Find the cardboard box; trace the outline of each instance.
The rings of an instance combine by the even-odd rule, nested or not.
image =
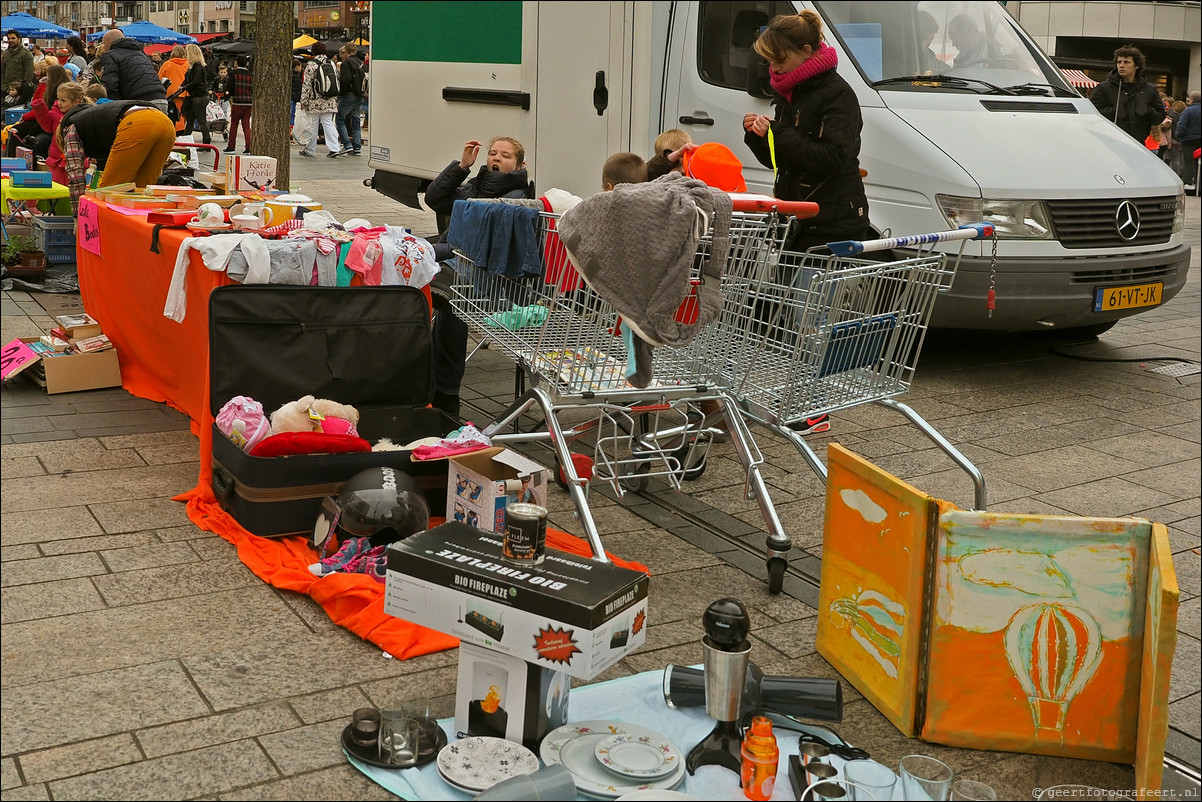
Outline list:
[[[100,323],[86,313],[59,315],[55,319],[60,329],[68,335],[67,339],[82,339],[96,336],[102,334],[102,329]]]
[[[81,354],[65,354],[44,358],[24,371],[35,383],[51,394],[121,386],[121,376],[117,349]],[[38,342],[38,338],[22,338],[22,342],[31,343]]]
[[[509,502],[522,501],[545,506],[548,476],[546,468],[516,452],[500,447],[494,447],[454,457],[449,459],[446,519],[497,532],[503,532],[505,525],[505,510]]]
[[[395,543],[389,548],[384,611],[390,615],[456,636],[466,643],[472,643],[586,680],[591,679],[645,642],[649,576],[643,573],[552,549],[540,566],[516,567],[502,561],[500,536],[453,521]]]
[[[276,189],[276,158],[267,156],[249,155],[231,156],[226,159],[226,179],[225,184],[226,191],[233,193],[245,191],[271,191]]]
[[[459,663],[455,710],[456,737],[483,736],[499,737],[518,742],[537,752],[539,743],[547,733],[566,723],[570,682],[568,674],[528,663],[522,659],[464,642],[459,649]]]
[[[52,178],[50,173],[45,171],[34,171],[22,170],[20,171],[12,171],[10,175],[13,187],[34,188],[50,188],[52,185]]]

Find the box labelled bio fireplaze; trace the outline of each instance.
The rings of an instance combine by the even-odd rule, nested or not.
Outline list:
[[[502,560],[501,535],[450,522],[394,543],[388,550],[385,605],[386,613],[539,666],[589,680],[644,643],[647,623],[648,574],[549,548],[541,565],[518,567]]]

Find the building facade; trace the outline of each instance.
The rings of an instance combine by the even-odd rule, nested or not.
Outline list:
[[[1096,81],[1104,80],[1113,67],[1113,51],[1123,45],[1135,45],[1144,53],[1147,63],[1145,72],[1149,80],[1174,98],[1184,98],[1188,91],[1202,88],[1202,2],[1142,2],[1135,0],[1076,2],[1036,2],[1032,0],[1011,0],[1005,7],[1060,67],[1080,70]]]
[[[301,0],[298,4],[297,17],[299,30],[319,40],[337,39],[341,40],[368,39],[370,35],[369,23],[371,3],[367,0]]]

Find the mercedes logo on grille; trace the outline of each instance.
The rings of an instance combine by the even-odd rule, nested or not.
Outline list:
[[[1140,217],[1138,209],[1134,203],[1128,200],[1124,200],[1117,206],[1115,217],[1115,224],[1117,233],[1123,240],[1128,242],[1132,241],[1138,236],[1140,229]]]

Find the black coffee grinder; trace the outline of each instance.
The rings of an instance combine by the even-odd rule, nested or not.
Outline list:
[[[711,603],[703,615],[705,634],[703,638],[706,711],[717,722],[713,730],[688,753],[685,767],[691,776],[699,766],[713,764],[724,766],[739,774],[741,769],[741,752],[742,740],[739,727],[740,710],[751,646],[747,637],[750,627],[749,615],[743,603],[733,598],[724,598]]]

